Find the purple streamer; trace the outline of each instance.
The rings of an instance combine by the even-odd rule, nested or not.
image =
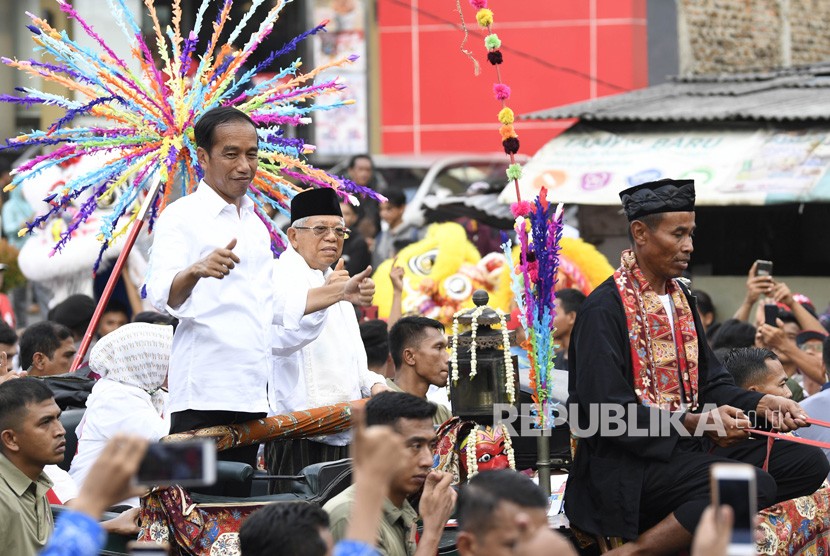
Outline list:
[[[66,114],[51,126],[49,132],[53,132],[71,122],[74,118],[87,112],[95,106],[113,101],[124,103],[122,98],[115,96],[111,96],[109,97],[102,97],[95,99],[79,108],[67,110]]]
[[[166,186],[163,184],[152,204],[150,211],[150,215],[148,225],[148,232],[152,233],[157,216],[158,218],[159,208],[160,204],[163,197],[163,188]]]
[[[281,146],[294,148],[301,152],[305,145],[305,141],[300,138],[289,138],[281,137],[280,134],[269,134],[262,138],[262,141],[268,144],[281,145]]]
[[[60,251],[69,240],[74,232],[79,227],[81,223],[85,222],[97,207],[96,195],[93,195],[83,203],[79,211],[65,231],[61,233],[59,241],[51,251],[50,256]]]
[[[321,90],[332,88],[338,90],[342,90],[346,89],[346,85],[335,82],[337,80],[331,80],[323,83],[301,88],[293,89],[284,93],[272,95],[266,98],[266,104],[282,101],[301,96]]]
[[[302,173],[292,171],[285,168],[281,168],[280,173],[286,176],[291,177],[305,183],[309,184],[313,184],[319,187],[331,187],[331,185],[323,181],[307,175]]]
[[[0,146],[0,151],[7,149],[17,149],[21,147],[33,145],[43,146],[48,145],[54,145],[66,142],[68,140],[64,138],[58,139],[53,139],[39,138],[26,141],[16,141],[12,138],[6,140],[6,144],[4,146]]]
[[[0,96],[0,102],[4,102],[24,105],[28,108],[35,104],[42,104],[46,102],[46,100],[33,98],[28,96],[24,97],[18,97],[4,94]]]
[[[75,145],[66,144],[60,147],[51,153],[38,156],[19,166],[17,169],[18,174],[28,171],[33,168],[39,163],[48,159],[57,159],[66,155],[75,154]]]
[[[194,54],[199,38],[192,30],[188,37],[184,42],[183,46],[181,59],[183,63],[181,64],[180,76],[185,76],[190,70],[192,63],[192,55]]]
[[[267,228],[271,237],[271,251],[275,258],[278,258],[281,253],[286,249],[286,246],[280,235],[276,231],[273,223],[262,210],[257,207],[255,213]]]
[[[249,114],[254,122],[259,125],[268,125],[272,124],[283,125],[291,125],[296,126],[300,125],[300,116],[282,116],[274,114],[261,115]]]
[[[72,77],[75,79],[84,80],[88,80],[88,78],[82,74],[68,67],[45,63],[32,59],[28,60],[28,63],[33,67],[43,68],[58,73],[63,73]]]
[[[379,202],[385,202],[387,199],[382,195],[368,187],[361,186],[352,181],[344,177],[331,176],[340,182],[342,188],[349,193],[365,198],[369,198]]]
[[[229,53],[229,54],[224,57],[221,63],[214,73],[214,76],[219,76],[223,75],[234,60],[234,56]]]
[[[261,62],[255,66],[255,74],[265,69],[269,68],[275,59],[296,50],[297,46],[309,36],[314,35],[321,31],[326,32],[326,28],[327,22],[323,22],[317,26],[295,37],[283,45],[280,49],[273,51]]]
[[[93,276],[97,275],[103,257],[106,250],[109,246],[109,241],[104,241],[101,246],[93,266]]]

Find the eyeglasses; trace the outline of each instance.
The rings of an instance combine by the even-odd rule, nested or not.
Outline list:
[[[294,229],[305,230],[309,230],[313,231],[314,235],[318,237],[322,237],[326,235],[330,232],[332,232],[339,238],[343,239],[348,238],[351,231],[350,229],[340,226],[333,227],[320,225],[320,226],[309,227],[301,226],[293,226]]]
[[[823,344],[819,343],[805,343],[800,346],[800,350],[807,352],[819,353],[823,353]]]

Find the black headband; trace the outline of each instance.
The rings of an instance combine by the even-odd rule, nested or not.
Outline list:
[[[650,214],[670,212],[690,212],[695,210],[695,196],[694,181],[689,179],[683,180],[663,179],[658,181],[641,184],[622,191],[619,195],[629,222]]]

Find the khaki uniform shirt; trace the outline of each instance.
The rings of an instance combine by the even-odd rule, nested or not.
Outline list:
[[[436,425],[441,425],[448,420],[452,418],[452,413],[446,406],[440,403],[436,403],[437,411],[433,418],[433,423]],[[391,378],[387,378],[386,381],[388,387],[395,392],[404,392]]]
[[[383,505],[382,518],[378,527],[377,549],[383,556],[413,556],[416,549],[415,537],[417,513],[407,500],[401,508],[397,508],[386,498]],[[352,485],[325,504],[324,509],[330,516],[330,528],[335,542],[345,538],[351,507],[354,501],[355,490],[356,486]]]
[[[0,552],[6,556],[34,556],[45,546],[54,528],[52,513],[45,493],[54,485],[43,472],[34,483],[4,456],[0,453],[0,541],[2,545]]]

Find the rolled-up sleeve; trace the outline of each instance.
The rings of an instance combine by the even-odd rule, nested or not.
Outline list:
[[[304,317],[300,320],[296,329],[289,329],[282,326],[275,326],[272,342],[272,355],[284,357],[289,355],[303,348],[313,341],[318,338],[325,325],[327,312],[326,310],[316,312]]]
[[[174,308],[167,305],[173,280],[177,274],[186,268],[191,263],[189,255],[189,244],[185,235],[179,227],[173,214],[165,213],[159,219],[155,226],[153,243],[150,252],[150,258],[145,281],[145,287],[146,297],[155,308],[160,311],[181,319],[190,316],[192,303],[190,296],[178,307]]]
[[[309,288],[308,284],[299,279],[292,279],[275,266],[273,277],[273,287],[274,305],[273,324],[288,330],[299,330],[303,326],[312,326],[319,320],[324,322],[324,317],[315,313],[304,318]],[[316,315],[315,319],[309,318]],[[324,313],[324,310],[317,313]]]

